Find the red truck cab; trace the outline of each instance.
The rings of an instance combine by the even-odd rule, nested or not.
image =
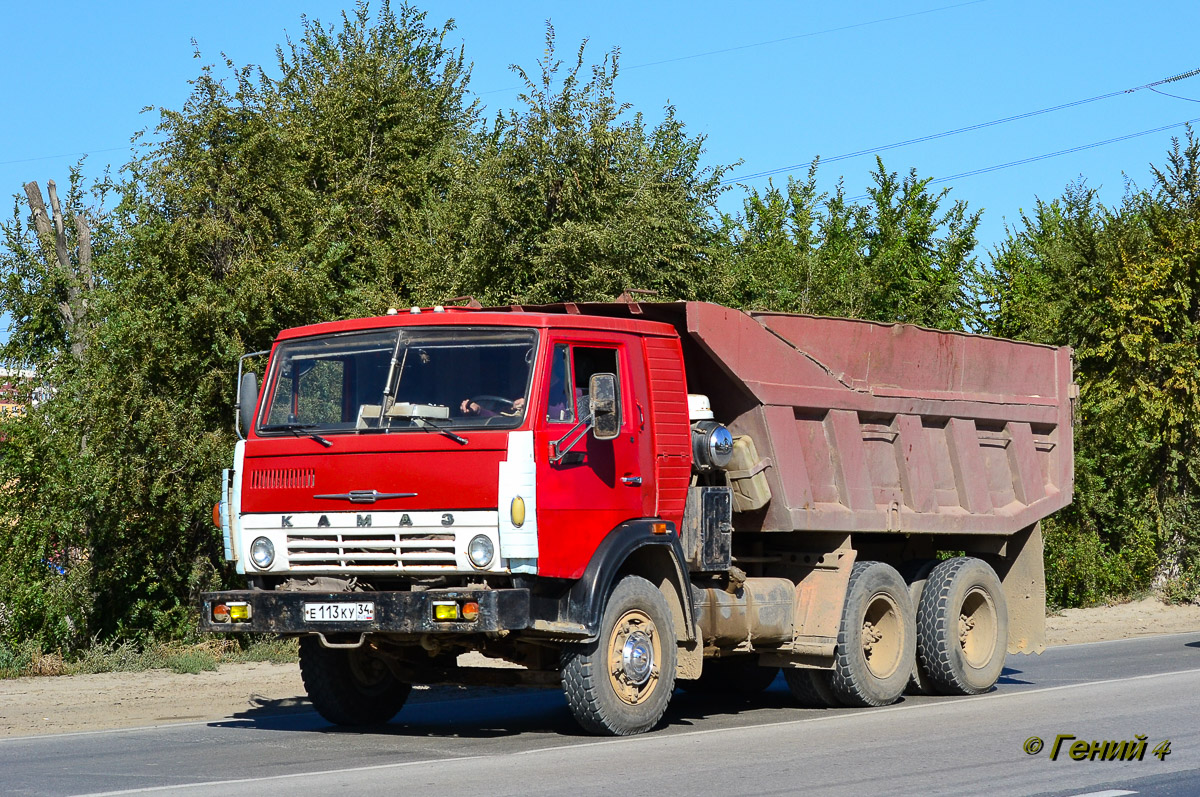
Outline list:
[[[678,526],[691,462],[686,390],[677,334],[666,324],[584,316],[476,312],[457,308],[316,325],[284,331],[274,346],[259,405],[242,452],[237,558],[239,570],[258,578],[353,574],[362,582],[394,575],[493,576],[515,573],[579,579],[603,538],[625,521],[654,517]],[[617,433],[603,440],[588,431],[590,377],[604,372],[615,376]],[[275,554],[269,566],[257,567],[250,548],[259,537],[267,539]]]

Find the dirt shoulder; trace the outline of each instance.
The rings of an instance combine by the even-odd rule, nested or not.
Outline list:
[[[261,716],[309,709],[297,666],[293,664],[222,664],[218,671],[185,676],[164,670],[141,672],[0,680],[0,737],[87,731],[241,717]],[[1200,631],[1200,606],[1168,606],[1150,599],[1115,606],[1068,610],[1047,619],[1047,641],[1052,646],[1150,635]],[[451,699],[473,693],[468,690],[443,687],[417,689],[413,701]]]

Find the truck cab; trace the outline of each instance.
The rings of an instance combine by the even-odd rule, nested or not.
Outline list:
[[[381,582],[391,578],[440,578],[447,584],[483,580],[494,585],[514,574],[577,580],[605,536],[626,521],[658,517],[679,526],[682,502],[660,501],[659,481],[685,478],[690,468],[686,395],[677,338],[667,326],[582,317],[474,313],[460,310],[387,316],[371,325],[347,322],[288,330],[275,343],[256,412],[238,449],[229,517],[230,545],[239,571],[267,589],[316,577]],[[611,390],[606,430],[596,430],[592,381]],[[673,349],[674,360],[648,375],[646,358]],[[674,435],[657,430],[660,424],[679,426]]]

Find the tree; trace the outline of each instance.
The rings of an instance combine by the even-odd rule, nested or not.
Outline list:
[[[1200,573],[1200,503],[1197,492],[1200,463],[1196,448],[1200,423],[1200,143],[1189,128],[1185,142],[1175,140],[1164,168],[1154,168],[1152,190],[1129,187],[1121,204],[1111,208],[1096,207],[1093,193],[1082,185],[1071,186],[1060,200],[1038,204],[995,254],[989,306],[991,331],[1075,348],[1076,378],[1082,387],[1077,416],[1077,496],[1074,506],[1048,525],[1048,569],[1061,603],[1077,603],[1157,585],[1179,595],[1195,595]]]
[[[547,24],[545,56],[535,77],[513,66],[526,85],[517,109],[499,115],[475,138],[445,208],[448,246],[443,268],[429,278],[429,297],[471,293],[485,303],[610,300],[628,288],[655,289],[662,298],[688,298],[703,295],[711,275],[710,253],[716,232],[710,219],[725,168],[700,168],[704,138],[689,136],[671,106],[666,107],[664,120],[650,129],[640,113],[629,116],[629,106],[616,102],[615,91],[619,53],[613,50],[585,76],[585,41],[580,47],[569,71],[556,59],[554,29]]]
[[[73,220],[92,219],[94,278],[82,326],[80,280],[26,227],[19,205],[5,231],[0,307],[15,318],[5,360],[34,365],[53,398],[4,426],[1,465],[0,572],[12,593],[10,630],[59,647],[100,635],[178,635],[194,627],[194,592],[219,582],[219,537],[210,520],[219,474],[232,452],[232,374],[241,353],[267,347],[279,328],[349,315],[375,314],[412,293],[422,260],[438,250],[422,223],[451,187],[452,164],[477,120],[464,91],[469,74],[462,54],[443,45],[449,27],[430,27],[412,7],[392,10],[385,2],[373,20],[362,3],[335,28],[306,20],[302,38],[279,49],[275,76],[255,67],[230,68],[229,88],[210,65],[202,69],[182,110],[164,110],[140,157],[100,189],[119,198],[111,212],[88,212],[75,180],[63,213],[69,237]],[[46,605],[55,578],[72,586],[61,610]],[[78,256],[66,264],[83,266],[84,227],[76,223]]]
[[[724,237],[722,295],[726,303],[779,310],[904,322],[948,329],[961,329],[973,315],[968,290],[977,268],[973,252],[980,212],[969,213],[966,202],[957,200],[947,209],[942,208],[950,189],[929,192],[930,178],[919,178],[914,169],[902,180],[878,159],[866,205],[849,202],[840,181],[832,196],[817,191],[815,160],[805,181],[790,180],[785,191],[770,185],[764,193],[749,189],[741,216],[724,218]]]

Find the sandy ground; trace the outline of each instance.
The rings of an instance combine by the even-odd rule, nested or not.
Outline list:
[[[260,716],[310,710],[296,664],[223,664],[218,671],[189,676],[161,671],[0,680],[0,736],[21,736]],[[1047,619],[1047,644],[1060,645],[1160,634],[1200,631],[1200,606],[1167,606],[1151,598],[1141,601],[1109,607],[1068,610]],[[449,687],[417,688],[410,701],[453,699],[474,694],[476,690]]]

